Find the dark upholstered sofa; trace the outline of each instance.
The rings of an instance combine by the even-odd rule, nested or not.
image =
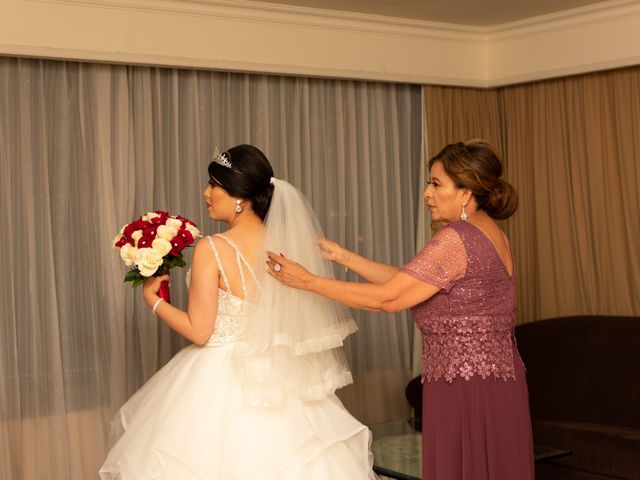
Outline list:
[[[538,469],[538,479],[591,478],[640,479],[640,317],[581,316],[545,320],[516,327],[516,340],[527,370],[535,443],[570,450],[572,455],[549,462]]]

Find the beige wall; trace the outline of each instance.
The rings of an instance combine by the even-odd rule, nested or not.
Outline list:
[[[190,1],[186,0],[2,0],[0,8],[0,54],[235,70],[464,86],[492,86],[640,63],[640,2],[620,0],[491,28],[468,27],[259,3],[237,0]]]
[[[491,29],[488,55],[489,83],[493,86],[498,86],[535,80],[640,64],[640,2],[627,0],[602,3],[568,12],[542,16],[526,21],[502,25]]]
[[[0,52],[15,54],[227,69],[236,70],[390,80],[419,83],[425,80],[457,84],[474,83],[483,76],[485,49],[482,34],[448,29],[425,30],[422,22],[380,20],[380,17],[364,16],[287,7],[277,8],[239,1],[198,3],[184,0],[50,0],[2,0],[3,13],[0,17]]]

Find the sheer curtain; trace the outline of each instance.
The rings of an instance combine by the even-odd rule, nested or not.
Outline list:
[[[362,254],[399,265],[415,253],[416,207],[420,189],[420,87],[361,82],[0,58],[0,161],[2,166],[0,220],[5,267],[0,286],[0,479],[93,479],[107,449],[110,418],[122,402],[186,343],[147,312],[137,291],[122,283],[125,268],[110,244],[121,225],[147,210],[162,208],[193,218],[204,232],[213,233],[224,228],[208,220],[201,193],[206,183],[206,167],[215,146],[225,147],[244,142],[255,144],[270,156],[277,176],[289,180],[306,193],[319,215],[329,237]],[[348,408],[365,423],[408,416],[403,390],[411,374],[412,323],[406,314],[394,316],[354,312],[361,331],[350,339],[346,349],[357,381],[340,393]],[[184,273],[178,272],[172,282],[173,302],[185,306]]]

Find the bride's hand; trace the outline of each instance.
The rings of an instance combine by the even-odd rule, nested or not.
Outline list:
[[[336,242],[329,240],[325,238],[318,238],[317,243],[321,253],[322,257],[330,261],[343,265],[346,263],[348,256],[348,251]]]
[[[168,273],[164,275],[148,277],[148,278],[144,280],[143,287],[143,297],[145,301],[148,305],[152,305],[157,299],[160,286],[163,281],[169,281],[170,277]]]
[[[267,272],[273,277],[285,285],[295,288],[308,290],[314,276],[303,266],[293,261],[287,259],[282,255],[278,255],[268,250],[267,255]]]

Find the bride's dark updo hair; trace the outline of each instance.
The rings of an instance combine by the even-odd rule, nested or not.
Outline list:
[[[517,192],[513,186],[502,178],[503,167],[500,155],[492,144],[484,140],[478,139],[447,145],[435,156],[429,160],[429,170],[435,162],[441,162],[446,173],[455,183],[457,187],[471,190],[479,208],[495,219],[505,219],[511,216],[516,211],[518,204],[518,197]]]
[[[232,166],[228,167],[213,161],[208,165],[208,172],[211,179],[222,186],[231,196],[250,201],[252,210],[264,221],[270,205],[274,187],[271,183],[271,179],[274,175],[273,170],[265,154],[257,148],[251,145],[244,144],[233,147],[222,153],[226,155]]]

